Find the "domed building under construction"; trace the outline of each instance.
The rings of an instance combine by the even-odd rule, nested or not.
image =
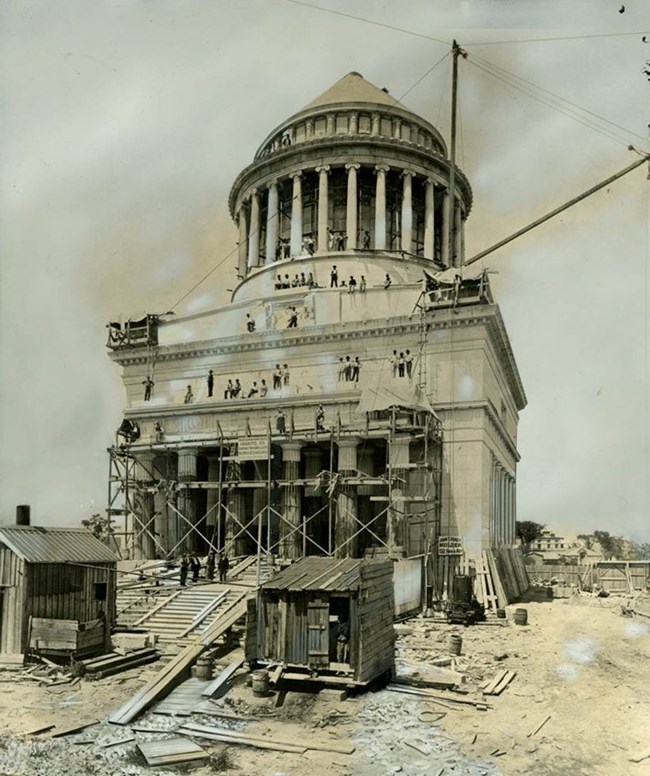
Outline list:
[[[451,164],[443,137],[435,127],[353,71],[272,131],[235,181],[229,197],[230,212],[238,227],[238,283],[227,306],[181,316],[147,316],[144,320],[109,325],[111,358],[122,367],[128,403],[111,458],[111,514],[124,528],[124,547],[131,557],[155,558],[224,548],[229,556],[254,555],[287,560],[312,554],[356,558],[387,555],[417,580],[426,572],[431,586],[450,557],[479,558],[482,550],[514,542],[518,414],[527,402],[499,309],[493,301],[486,272],[464,269],[464,228],[472,206],[471,186],[460,169]]]

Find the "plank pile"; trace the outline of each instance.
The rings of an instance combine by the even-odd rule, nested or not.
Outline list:
[[[500,695],[515,677],[517,672],[504,669],[497,672],[494,678],[485,684],[483,688],[484,695]]]
[[[143,665],[153,662],[159,659],[159,654],[155,649],[149,648],[142,648],[124,654],[120,654],[115,652],[95,658],[81,661],[84,668],[85,675],[89,678],[96,679],[101,679]]]
[[[520,546],[495,548],[484,551],[476,566],[478,587],[478,593],[486,609],[504,607],[513,602],[519,600],[528,589],[530,585]]]

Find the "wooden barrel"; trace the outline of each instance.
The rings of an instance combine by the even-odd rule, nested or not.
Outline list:
[[[212,658],[203,657],[199,657],[196,662],[195,669],[195,675],[197,678],[208,679],[212,679],[213,663]]]
[[[263,697],[268,694],[269,684],[269,675],[267,670],[258,670],[253,672],[252,677],[252,684],[253,694],[259,697]]]
[[[528,621],[528,614],[527,609],[521,608],[516,608],[514,615],[514,621],[516,625],[523,625],[521,626],[527,625]]]
[[[462,637],[456,634],[452,634],[449,639],[449,649],[452,654],[456,655],[460,655],[462,650]]]
[[[499,619],[506,619],[506,610],[502,608],[498,608],[496,611],[496,617]]]

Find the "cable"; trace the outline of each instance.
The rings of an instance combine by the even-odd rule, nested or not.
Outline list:
[[[612,126],[622,130],[632,136],[640,140],[645,142],[646,138],[635,133],[630,130],[587,109],[540,86],[497,65],[474,54],[473,58],[487,66],[493,68],[514,79],[522,82],[556,99],[590,115]]]
[[[546,38],[524,39],[513,40],[491,41],[468,44],[472,46],[489,45],[497,45],[530,43],[578,40],[616,37],[629,36],[633,36],[644,35],[643,31],[637,32],[628,32],[584,35],[574,36],[569,36]]]
[[[372,25],[391,30],[450,46],[450,41],[443,40],[423,34],[370,19],[314,5],[298,0],[284,0],[286,2],[338,16],[367,23]]]
[[[168,308],[171,312],[200,286],[206,280],[227,260],[237,253],[239,249],[239,244],[229,252],[211,269],[188,291],[176,302]],[[412,86],[398,98],[393,98],[393,104],[388,107],[388,112],[397,105],[421,83],[426,78],[446,59],[450,56],[450,50],[412,84]],[[343,158],[341,154],[333,158],[331,164]],[[278,213],[272,218],[279,218],[280,214],[280,208],[278,208]],[[257,231],[258,236],[261,231],[261,225]],[[288,2],[294,2],[294,0],[285,0]],[[292,197],[292,204],[295,198]]]
[[[563,109],[548,99],[537,95],[529,88],[521,86],[504,76],[496,72],[490,68],[472,60],[468,60],[477,68],[483,71],[513,88],[572,119],[577,122],[625,146],[629,145],[629,141],[623,139],[615,134],[610,130],[600,127],[585,117],[580,117],[575,115],[569,111]]]
[[[315,5],[299,0],[284,0],[286,2],[322,12],[351,19],[398,32],[422,39],[445,44],[450,46],[452,43],[431,36],[364,17],[354,15]],[[609,33],[573,36],[553,37],[480,42],[469,44],[473,46],[480,45],[498,45],[531,43],[563,41],[643,35],[644,31],[636,32]]]

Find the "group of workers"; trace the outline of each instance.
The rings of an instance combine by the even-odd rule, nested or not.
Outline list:
[[[226,553],[222,550],[216,555],[213,549],[208,554],[206,561],[206,580],[214,580],[215,570],[218,570],[220,582],[227,582],[227,573],[230,567],[230,563]],[[188,571],[191,571],[191,582],[198,582],[201,568],[201,563],[199,559],[196,555],[189,556],[185,553],[182,557],[180,563],[180,572],[179,583],[181,587],[186,586]]]

